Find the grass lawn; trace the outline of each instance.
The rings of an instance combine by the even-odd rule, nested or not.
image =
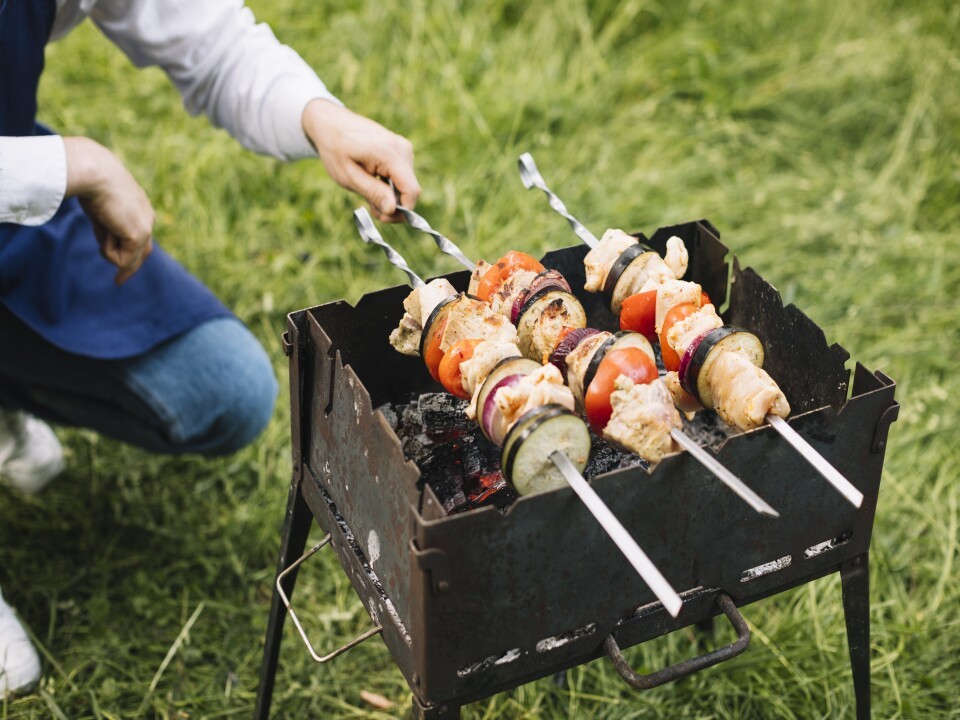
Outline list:
[[[418,210],[475,256],[493,258],[511,246],[538,252],[575,241],[564,223],[519,184],[515,158],[528,149],[570,209],[596,232],[615,225],[633,232],[706,216],[720,229],[727,244],[870,369],[880,369],[897,380],[900,419],[892,428],[872,545],[872,677],[874,718],[960,718],[960,580],[958,548],[960,393],[960,86],[960,4],[946,1],[815,0],[524,2],[250,0],[254,11],[307,59],[346,104],[414,140],[423,195]],[[257,443],[233,457],[216,461],[152,456],[81,430],[63,430],[70,469],[47,493],[24,499],[0,487],[0,586],[28,623],[44,658],[45,677],[34,694],[0,703],[0,718],[222,718],[251,716],[290,472],[289,411],[285,362],[278,339],[289,311],[399,283],[399,274],[357,240],[350,213],[359,202],[332,184],[317,161],[286,165],[250,154],[202,119],[190,119],[159,69],[137,70],[88,23],[48,50],[40,118],[65,134],[89,135],[117,151],[153,199],[159,241],[219,294],[267,345],[284,388],[271,424]],[[605,660],[572,670],[565,691],[544,680],[465,708],[464,718],[850,718],[854,702],[837,576],[745,608],[755,639],[743,657],[647,694],[628,690]],[[274,704],[277,718],[386,718],[405,714],[411,694],[380,640],[372,640],[324,667],[315,667],[288,626]],[[329,647],[354,635],[370,621],[332,556],[326,555],[301,575],[297,595]],[[423,275],[456,269],[430,242],[401,228],[383,230]],[[692,633],[679,633],[628,652],[634,667],[653,670],[690,654]],[[362,690],[378,692],[398,704],[391,712],[376,711],[359,697]]]

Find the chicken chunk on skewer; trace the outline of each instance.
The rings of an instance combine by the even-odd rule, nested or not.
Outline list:
[[[445,299],[456,294],[456,290],[449,281],[444,278],[437,278],[423,286],[414,288],[404,301],[404,314],[398,326],[391,334],[389,339],[392,346],[401,353],[407,355],[418,356],[420,342],[423,326],[436,306]]]

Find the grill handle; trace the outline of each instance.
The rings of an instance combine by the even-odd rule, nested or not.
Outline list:
[[[332,535],[328,533],[319,543],[309,550],[287,568],[277,575],[275,587],[296,628],[314,661],[318,663],[325,663],[359,644],[369,638],[382,632],[382,626],[377,625],[338,649],[326,655],[322,656],[317,653],[305,632],[282,585],[283,579],[300,565],[330,542]]]
[[[629,666],[612,634],[608,635],[604,642],[604,649],[622,679],[633,688],[645,690],[688,676],[698,671],[712,666],[741,654],[749,645],[751,634],[744,617],[740,614],[730,597],[723,593],[719,593],[716,599],[718,605],[736,630],[738,637],[735,642],[702,655],[681,662],[647,675],[636,674]]]

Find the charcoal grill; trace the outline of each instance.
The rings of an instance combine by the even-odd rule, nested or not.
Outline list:
[[[378,407],[438,389],[419,360],[394,353],[386,338],[398,320],[408,287],[398,286],[363,296],[355,307],[339,301],[291,313],[283,342],[290,361],[293,470],[278,566],[279,583],[290,596],[312,521],[320,525],[372,621],[369,635],[379,633],[413,693],[415,718],[459,718],[462,705],[607,655],[627,683],[642,690],[687,675],[745,650],[750,633],[737,608],[839,571],[858,717],[870,716],[868,555],[889,426],[899,414],[892,379],[857,362],[849,387],[848,354],[793,305],[784,306],[778,292],[750,268],[741,268],[707,220],[660,228],[646,242],[662,252],[670,235],[680,235],[690,251],[690,276],[714,298],[729,297],[723,319],[759,334],[766,347],[765,367],[791,400],[791,425],[866,496],[860,510],[851,507],[768,426],[734,436],[717,449],[718,459],[782,513],[778,520],[755,514],[684,452],[667,457],[651,472],[635,466],[597,476],[591,483],[685,600],[678,618],[671,618],[610,542],[569,488],[518,499],[505,514],[491,506],[447,517],[429,484],[421,488],[418,466],[405,459],[399,440]],[[736,643],[643,677],[633,672],[619,650],[723,614],[739,632]],[[563,272],[597,328],[617,327],[600,297],[583,292],[585,245],[548,252],[542,262]],[[269,620],[255,716],[268,718],[285,614],[284,598],[275,592]],[[466,289],[467,271],[447,276],[456,288]]]

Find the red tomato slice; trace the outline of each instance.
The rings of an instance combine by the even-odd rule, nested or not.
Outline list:
[[[620,329],[632,331],[640,333],[652,342],[656,339],[655,324],[657,290],[651,290],[646,292],[638,293],[630,296],[623,301],[620,316]]]
[[[709,304],[713,304],[709,296],[706,292],[701,289],[701,295],[700,306],[702,307]]]
[[[634,347],[628,347],[609,350],[604,357],[585,395],[584,404],[588,421],[596,434],[601,435],[612,414],[611,395],[614,390],[615,380],[621,375],[626,375],[636,384],[647,384],[658,377],[658,370],[653,360],[641,349]]]
[[[462,339],[449,348],[439,364],[438,372],[440,381],[445,389],[452,394],[463,399],[469,399],[469,395],[463,388],[460,366],[462,362],[471,358],[475,348],[481,341],[480,339]]]
[[[699,308],[696,304],[690,303],[684,303],[673,307],[666,313],[659,337],[662,358],[665,368],[669,371],[676,371],[679,369],[680,357],[670,346],[667,340],[667,333],[674,324],[696,312]]]
[[[440,345],[447,321],[445,316],[443,320],[434,324],[434,330],[425,348],[423,359],[427,368],[434,380],[439,380],[439,366],[444,356],[444,352],[440,349]]]
[[[541,273],[544,269],[543,265],[533,257],[519,251],[510,251],[489,268],[478,285],[477,292],[477,297],[482,300],[487,301],[506,279],[514,272],[520,269]]]

